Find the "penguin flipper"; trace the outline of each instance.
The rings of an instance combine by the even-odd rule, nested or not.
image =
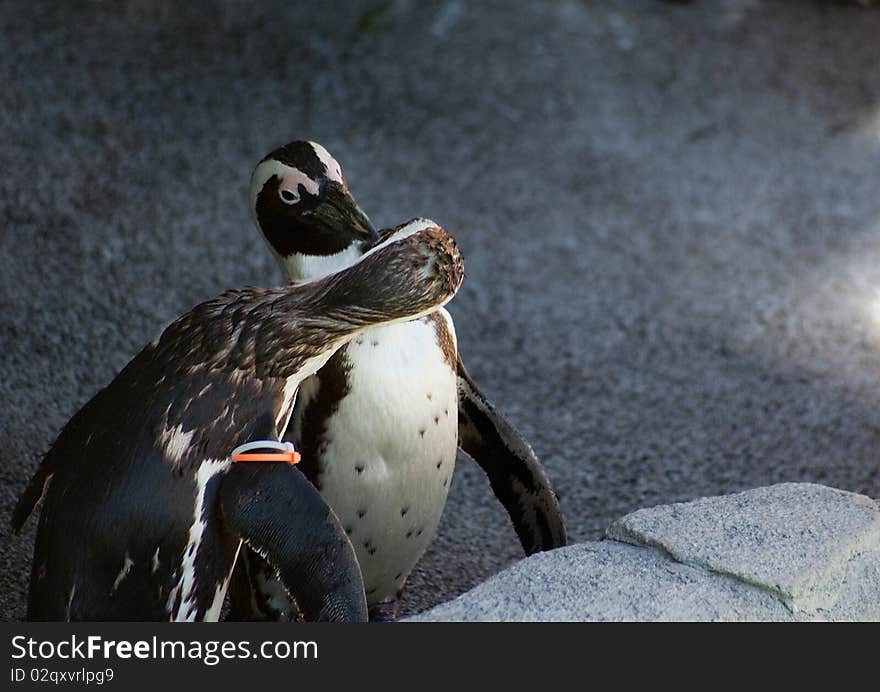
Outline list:
[[[266,559],[278,573],[285,588],[293,598],[307,620],[352,621],[367,621],[367,609],[362,576],[355,553],[336,516],[308,480],[295,466],[285,463],[254,462],[250,463],[234,463],[223,479],[219,492],[221,512],[227,527],[244,542],[247,547]]]
[[[506,509],[527,555],[564,546],[567,540],[564,520],[555,491],[542,466],[530,446],[482,394],[471,379],[459,355],[457,360],[459,419],[459,447],[478,463],[487,475],[494,493]]]

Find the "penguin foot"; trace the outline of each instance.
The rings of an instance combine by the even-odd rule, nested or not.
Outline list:
[[[397,620],[398,603],[398,599],[390,597],[370,606],[369,607],[369,622],[393,622]]]

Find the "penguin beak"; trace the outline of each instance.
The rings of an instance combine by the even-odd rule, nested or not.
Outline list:
[[[379,239],[379,233],[368,217],[360,208],[350,193],[341,185],[334,181],[328,181],[323,187],[320,194],[322,203],[314,210],[315,217],[322,223],[338,232],[346,230],[373,244]]]

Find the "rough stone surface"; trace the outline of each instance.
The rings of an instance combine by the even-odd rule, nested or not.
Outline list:
[[[417,621],[525,621],[680,620],[693,621],[880,620],[880,510],[874,501],[859,495],[810,484],[783,484],[732,495],[640,510],[616,522],[608,531],[609,541],[582,544],[529,557],[458,598],[413,618]],[[619,537],[636,546],[617,542]]]
[[[612,541],[585,543],[529,557],[497,575],[460,597],[414,617],[414,621],[686,621],[785,620],[794,617],[782,602],[766,592],[750,589],[723,577],[670,561],[655,551],[637,548]]]
[[[675,560],[727,575],[778,594],[794,609],[812,611],[829,608],[837,600],[850,560],[868,549],[880,546],[880,513],[875,502],[864,496],[810,484],[781,484],[737,494],[639,510],[613,523],[606,532],[608,537],[633,544],[659,548]]]
[[[848,566],[840,586],[838,597],[831,608],[817,610],[817,615],[821,616],[825,612],[836,615],[841,619],[880,621],[880,547],[875,546],[852,558]]]
[[[788,481],[810,481],[880,497],[880,72],[877,68],[880,11],[818,1],[733,0],[672,4],[649,0],[498,2],[366,0],[328,4],[305,0],[263,2],[122,0],[111,2],[4,0],[0,22],[0,619],[21,619],[36,521],[12,539],[6,526],[13,502],[61,426],[173,316],[228,287],[279,282],[281,276],[249,220],[245,186],[256,160],[291,137],[314,137],[337,155],[362,206],[380,225],[427,214],[455,233],[467,261],[467,280],[452,306],[464,360],[486,393],[530,440],[561,493],[573,542],[595,541],[612,521],[636,509]],[[439,534],[411,580],[403,606],[410,613],[447,601],[522,558],[518,541],[479,468],[461,458]]]

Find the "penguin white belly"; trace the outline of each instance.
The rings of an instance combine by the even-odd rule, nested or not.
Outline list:
[[[451,481],[458,442],[457,380],[455,369],[455,337],[451,317],[442,309],[436,319],[432,317],[368,331],[347,346],[349,392],[340,400],[336,412],[327,420],[320,456],[320,493],[337,514],[356,551],[365,581],[368,603],[374,604],[396,596],[437,530]],[[446,349],[441,345],[440,322],[445,323]]]

